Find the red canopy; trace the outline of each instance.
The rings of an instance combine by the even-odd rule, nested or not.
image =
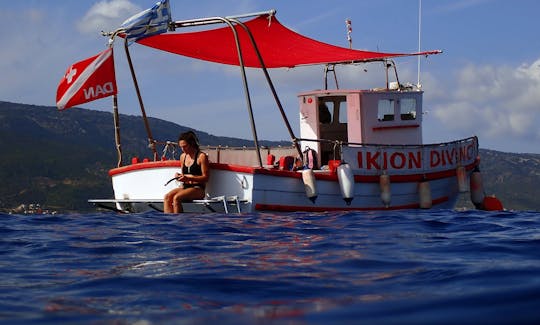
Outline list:
[[[417,53],[385,53],[355,50],[336,46],[320,42],[301,35],[285,27],[273,16],[264,15],[253,19],[245,23],[252,33],[267,68],[290,67],[305,65],[336,63],[365,62],[403,56],[436,54],[442,52],[437,50]],[[144,45],[173,53],[208,61],[232,65],[239,65],[239,61],[233,34],[229,26],[216,29],[196,32],[178,33],[167,33],[153,36],[142,39],[136,42]],[[235,28],[238,32],[245,66],[250,67],[261,67],[258,59],[245,30],[236,24]]]

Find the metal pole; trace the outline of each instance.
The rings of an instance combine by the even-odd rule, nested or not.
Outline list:
[[[126,36],[124,43],[124,46],[129,66],[134,84],[140,107],[143,119],[147,134],[149,143],[149,147],[150,147],[153,153],[153,160],[156,161],[158,156],[155,144],[149,124],[145,110],[144,105],[136,77],[131,58],[128,48],[128,41]]]
[[[280,112],[290,136],[292,141],[296,147],[300,158],[303,163],[303,155],[299,144],[286,115],[282,105],[266,67],[263,59],[260,53],[254,38],[249,29],[241,21],[235,20],[236,23],[243,27],[249,37],[253,47],[261,65],[261,68],[264,74],[272,93]]]
[[[420,54],[421,50],[421,26],[422,6],[422,2],[423,1],[419,0],[419,4],[418,23],[418,51]],[[420,77],[420,73],[421,65],[420,56],[417,56],[417,88],[419,89],[421,88]]]
[[[121,141],[120,136],[119,116],[118,109],[118,105],[117,94],[113,95],[113,112],[115,131],[115,141],[117,149],[118,157],[117,167],[121,167],[123,162],[122,159]]]
[[[328,83],[327,78],[329,77],[327,77],[329,69],[329,65],[327,64],[326,63],[324,70],[324,90],[327,90],[328,88]]]
[[[389,90],[389,79],[388,70],[390,66],[389,65],[386,58],[385,60],[384,58],[383,62],[385,66],[386,80],[386,90]]]
[[[115,132],[115,143],[116,145],[118,158],[117,159],[117,167],[121,167],[123,164],[122,150],[121,143],[120,127],[119,122],[118,99],[117,94],[112,95],[113,113],[113,117]],[[108,43],[109,48],[113,48],[114,38],[118,32],[118,30],[108,35],[110,36],[109,41],[109,45]]]
[[[212,19],[220,20],[228,25],[232,30],[236,45],[239,59],[239,65],[241,69],[241,72],[247,106],[250,119],[255,148],[256,148],[259,165],[261,167],[263,166],[261,157],[260,150],[256,128],[255,124],[251,100],[249,90],[243,58],[240,43],[237,32],[233,24],[230,19],[223,17],[216,17]]]
[[[293,142],[296,147],[300,157],[303,156],[299,145],[290,125],[266,68],[264,62],[252,35],[248,28],[241,22],[237,19],[255,16],[267,15],[272,16],[277,12],[273,10],[268,11],[260,12],[242,15],[222,17],[213,17],[181,21],[177,21],[172,24],[175,27],[184,27],[208,24],[215,24],[225,22],[232,30],[235,40],[237,49],[244,87],[254,141],[258,156],[259,166],[262,167],[262,161],[254,119],[252,106],[248,86],[240,43],[237,32],[231,21],[242,26],[247,33],[258,57],[263,71],[277,104]]]
[[[233,20],[243,18],[254,17],[263,15],[267,15],[272,16],[276,14],[276,10],[275,9],[259,12],[237,15],[222,17],[212,17],[192,19],[172,22],[172,26],[175,28],[182,27],[188,27],[200,25],[212,24],[216,24],[226,22],[226,20]]]

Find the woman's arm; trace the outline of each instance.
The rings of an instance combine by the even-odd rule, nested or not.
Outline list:
[[[183,167],[183,160],[184,162],[183,156],[184,158],[185,153],[181,153],[180,158],[179,156],[180,166],[181,171]],[[175,175],[176,178],[178,178],[182,176],[182,173],[176,172]]]

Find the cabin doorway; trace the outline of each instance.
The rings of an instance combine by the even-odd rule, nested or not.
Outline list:
[[[348,142],[347,117],[347,107],[346,96],[327,96],[318,98],[319,135],[319,138],[322,139],[321,146],[321,165],[327,165],[329,160],[340,159],[341,155],[340,146],[335,146],[335,141]],[[323,140],[328,140],[333,141],[334,142],[328,142]]]

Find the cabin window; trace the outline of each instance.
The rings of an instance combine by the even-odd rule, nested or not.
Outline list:
[[[347,112],[346,97],[325,97],[324,100],[320,99],[318,106],[319,122],[322,124],[347,124]]]
[[[401,120],[415,120],[416,118],[416,99],[414,98],[404,98],[400,100],[400,110]]]
[[[393,121],[394,119],[394,100],[392,99],[380,99],[378,102],[378,120],[381,121]]]
[[[343,124],[347,124],[347,112],[346,101],[340,101],[339,103],[338,101],[339,113],[339,123]]]
[[[327,124],[331,123],[332,119],[332,114],[328,106],[328,104],[323,101],[321,101],[318,106],[319,122],[322,124]]]

